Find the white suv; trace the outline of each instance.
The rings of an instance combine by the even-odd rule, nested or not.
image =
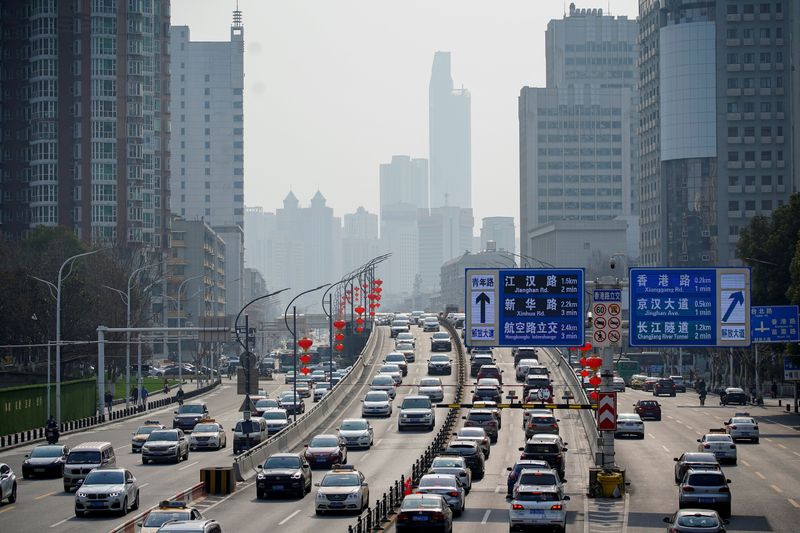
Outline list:
[[[435,414],[433,410],[431,401],[428,396],[417,395],[415,396],[406,396],[401,404],[398,422],[398,431],[402,431],[408,427],[424,427],[431,431],[435,428]]]

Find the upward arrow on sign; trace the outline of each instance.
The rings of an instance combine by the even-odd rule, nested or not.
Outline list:
[[[486,305],[492,301],[487,294],[482,291],[476,298],[475,303],[480,305],[480,323],[486,323]]]
[[[726,322],[737,306],[743,304],[745,299],[742,291],[738,291],[733,293],[728,297],[731,301],[729,306],[726,312],[723,317],[722,322]]]

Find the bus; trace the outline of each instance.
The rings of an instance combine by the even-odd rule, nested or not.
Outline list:
[[[638,361],[634,360],[622,358],[614,361],[614,367],[615,373],[625,381],[626,385],[630,386],[631,377],[635,374],[640,373],[640,366]]]

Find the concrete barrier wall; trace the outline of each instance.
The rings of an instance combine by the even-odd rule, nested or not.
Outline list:
[[[339,414],[340,406],[355,395],[356,391],[365,384],[365,375],[368,375],[369,364],[373,361],[381,346],[385,335],[386,328],[375,327],[362,352],[354,363],[351,371],[327,394],[312,408],[295,422],[290,423],[284,430],[234,459],[233,466],[237,481],[246,481],[257,474],[259,466],[272,454],[286,452],[301,444],[314,430]]]
[[[578,378],[570,366],[568,356],[566,358],[560,349],[554,348],[553,350],[544,350],[551,357],[552,361],[558,369],[573,396],[578,403],[588,404],[592,403],[589,399]],[[598,444],[598,440],[600,436],[596,423],[594,410],[584,409],[579,409],[579,415],[587,437],[594,459],[601,450]]]

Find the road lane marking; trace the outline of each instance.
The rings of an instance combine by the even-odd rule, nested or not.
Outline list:
[[[0,509],[0,514],[7,512],[11,510],[15,509],[16,506],[15,505],[11,505],[2,509]]]
[[[765,420],[769,422],[770,423],[778,425],[791,430],[798,431],[793,427],[791,427],[780,423],[775,421],[768,418],[763,418],[763,420]]]
[[[293,518],[302,511],[298,509],[280,522],[279,523],[278,525],[281,526],[283,525]]]
[[[798,456],[799,457],[800,457],[800,453],[796,452],[791,452],[794,454]]]
[[[757,471],[756,470],[755,475],[758,477],[763,480],[767,479],[766,478],[764,475]]]
[[[693,430],[694,428],[692,426],[686,425],[686,428],[690,430]]]
[[[653,439],[655,439],[655,437],[652,433],[648,433],[649,437]]]
[[[774,490],[779,493],[783,493],[784,491],[775,485],[774,484],[769,486]]]
[[[372,452],[368,452],[366,453],[360,458],[362,461],[367,459],[367,458],[370,454]]]
[[[696,434],[702,436],[703,434],[702,432],[696,431],[695,432]]]
[[[184,470],[189,468],[199,463],[199,461],[194,461],[196,462],[191,463],[180,468],[177,470]]]
[[[64,523],[69,520],[70,520],[71,517],[66,518],[48,527],[52,528],[56,527]]]
[[[740,462],[746,466],[749,467],[751,466],[746,460],[740,459]]]
[[[139,487],[140,489],[145,487],[151,484],[149,483],[150,482],[139,485]]]
[[[785,445],[778,443],[777,446],[783,449],[788,449]]]
[[[500,485],[497,485],[494,491],[497,494],[499,494],[504,487]],[[506,487],[505,487],[506,489],[508,488]]]
[[[481,523],[481,525],[483,525],[487,524],[488,519],[491,513],[491,510],[487,509],[484,514]]]
[[[380,444],[383,440],[382,438],[380,439],[374,443],[374,447],[375,446],[381,445]]]
[[[664,445],[662,445],[662,448],[668,453],[671,451]]]
[[[798,504],[798,502],[791,498],[788,499],[788,500],[790,504],[796,508],[800,508],[800,504]]]
[[[773,440],[767,437],[764,437],[764,440],[769,442],[773,442]]]
[[[674,417],[670,415],[667,415],[667,418],[674,420]]]
[[[49,493],[43,494],[34,498],[35,500],[39,500],[55,494],[59,493],[59,491],[54,491]]]

